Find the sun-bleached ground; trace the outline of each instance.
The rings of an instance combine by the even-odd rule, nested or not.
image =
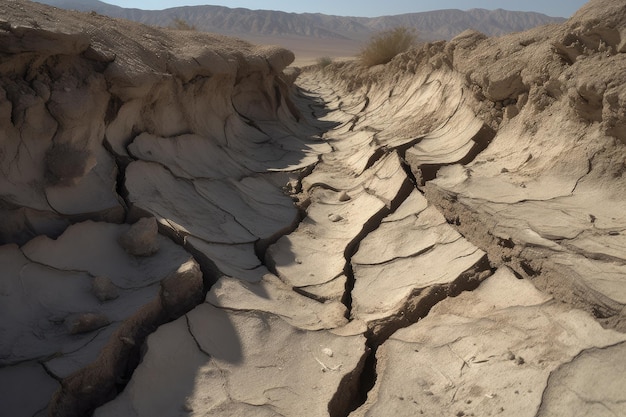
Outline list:
[[[305,66],[315,64],[318,59],[322,57],[329,57],[334,60],[349,60],[355,57],[363,46],[365,42],[352,40],[330,39],[316,39],[296,36],[286,37],[261,36],[249,37],[241,37],[252,43],[259,44],[278,45],[294,52],[295,56],[295,60],[292,66]]]
[[[285,70],[295,59],[289,50],[193,31],[164,30],[98,15],[67,12],[20,0],[0,3],[0,129],[0,400],[3,415],[36,417],[220,415],[321,417],[506,415],[511,417],[626,415],[626,163],[626,8],[623,1],[593,0],[566,23],[494,38],[469,30],[447,42],[424,44],[372,69],[353,61]],[[310,42],[301,39],[255,38],[254,43],[279,44],[296,51],[299,66],[323,57],[352,57],[360,45],[340,41]]]

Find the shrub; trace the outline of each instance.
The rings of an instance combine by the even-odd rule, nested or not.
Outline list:
[[[179,30],[183,30],[196,31],[197,29],[196,25],[191,25],[184,20],[185,19],[178,18],[174,18],[171,25],[169,27],[173,29]]]
[[[410,49],[417,41],[417,35],[414,29],[403,27],[398,27],[394,29],[377,33],[373,35],[368,43],[360,54],[360,58],[363,65],[370,67],[376,65],[388,63],[397,55]]]
[[[331,64],[333,62],[331,57],[325,56],[317,59],[316,62],[318,67],[323,69],[324,68]]]

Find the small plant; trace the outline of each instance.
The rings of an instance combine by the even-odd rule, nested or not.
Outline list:
[[[186,21],[183,19],[177,17],[172,20],[172,24],[169,27],[173,29],[180,30],[196,31],[197,29],[196,25],[191,25]]]
[[[417,43],[417,35],[414,29],[403,27],[398,27],[391,30],[379,32],[373,35],[368,43],[360,54],[361,62],[367,67],[388,63],[397,55],[408,50]]]
[[[321,69],[322,69],[333,63],[332,59],[328,56],[324,56],[322,57],[321,57],[316,60],[317,66]]]

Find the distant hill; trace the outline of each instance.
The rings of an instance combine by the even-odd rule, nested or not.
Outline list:
[[[399,26],[414,27],[421,33],[423,38],[431,40],[450,39],[467,29],[475,29],[489,36],[497,36],[513,32],[523,31],[546,24],[563,22],[567,19],[551,17],[540,13],[530,12],[509,11],[501,9],[492,10],[476,9],[465,11],[452,9],[406,14],[373,18],[356,18],[356,20],[375,31],[387,29]]]
[[[474,9],[466,11],[456,10],[445,10],[378,17],[374,18],[337,16],[307,13],[301,14],[264,10],[254,10],[216,6],[188,6],[155,11],[124,8],[112,5],[96,0],[40,0],[38,2],[62,8],[83,11],[93,11],[105,15],[132,20],[151,25],[170,26],[175,18],[182,19],[200,30],[247,38],[255,36],[275,37],[286,36],[310,37],[318,39],[336,39],[362,41],[367,38],[374,32],[399,26],[415,27],[423,40],[450,39],[460,32],[471,28],[492,36],[519,31],[546,24],[564,22],[564,18],[550,17],[539,13],[510,11],[500,9],[494,10]]]

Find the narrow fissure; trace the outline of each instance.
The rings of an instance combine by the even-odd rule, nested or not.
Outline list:
[[[455,297],[466,291],[473,291],[489,276],[495,272],[490,266],[487,257],[485,256],[470,269],[461,274],[456,281],[448,285],[438,285],[416,290],[414,296],[410,297],[410,301],[406,308],[395,316],[387,319],[380,325],[376,324],[377,331],[368,330],[366,344],[370,352],[364,364],[354,402],[345,416],[354,411],[366,403],[369,394],[374,387],[378,377],[377,370],[378,360],[377,356],[378,348],[386,342],[396,331],[410,326],[427,316],[432,308],[440,302],[450,297]]]
[[[350,319],[352,308],[353,299],[352,298],[352,293],[354,289],[355,283],[355,278],[351,261],[346,261],[344,268],[344,275],[347,277],[346,282],[344,294],[341,301],[346,307],[346,315],[348,319]]]
[[[356,387],[356,391],[353,393],[352,402],[347,406],[342,414],[337,414],[336,417],[348,417],[350,413],[351,413],[366,403],[369,394],[374,387],[378,377],[376,369],[378,363],[377,352],[379,345],[372,342],[372,340],[367,334],[366,347],[369,351],[364,361],[359,377],[358,383]]]
[[[346,248],[344,255],[346,262],[344,268],[344,274],[347,278],[345,291],[342,301],[345,304],[348,318],[351,318],[353,298],[352,300],[352,293],[356,282],[351,259],[357,251],[360,243],[365,237],[375,230],[379,228],[384,218],[393,213],[408,197],[413,192],[415,184],[414,180],[407,175],[407,180],[400,190],[390,207],[386,207],[370,219],[364,226],[361,232]],[[378,337],[374,337],[371,331],[366,332],[366,346],[369,352],[363,363],[363,367],[359,377],[356,392],[354,393],[352,402],[341,416],[347,416],[352,412],[362,406],[367,400],[369,392],[374,388],[377,378],[377,352],[378,348],[383,342]],[[402,163],[403,170],[405,168],[404,163]],[[391,335],[391,332],[385,339]]]
[[[197,339],[191,328],[191,324],[188,316],[185,313],[184,317],[187,330],[190,336],[193,340],[198,350],[209,358],[213,358],[212,357],[209,353],[204,350],[200,343]]]
[[[102,144],[105,149],[114,160],[116,167],[116,177],[115,190],[118,200],[123,206],[126,219],[124,220],[128,221],[129,208],[128,193],[125,187],[126,172],[126,168],[130,163],[127,161],[123,161],[123,159],[115,153],[111,145],[105,136]]]
[[[278,231],[268,238],[257,240],[254,245],[255,254],[261,265],[267,267],[269,271],[276,275],[278,274],[271,262],[268,262],[266,254],[269,247],[277,242],[281,238],[290,234],[295,231],[306,217],[307,215],[306,208],[300,201],[296,201],[300,193],[302,193],[302,180],[307,176],[311,174],[319,162],[320,161],[306,168],[303,168],[299,174],[295,186],[291,190],[283,189],[283,192],[286,196],[291,198],[297,211],[297,216],[294,222],[288,227]]]
[[[59,377],[50,370],[47,366],[45,362],[40,362],[40,364],[42,367],[45,373],[51,378],[55,380],[59,383],[62,383],[62,378]]]
[[[393,213],[408,197],[415,188],[407,178],[392,202],[390,202],[389,207],[386,206],[368,220],[363,226],[359,234],[350,242],[346,246],[344,253],[344,257],[346,261],[344,267],[344,273],[347,278],[344,296],[342,301],[346,306],[348,318],[350,317],[352,309],[352,293],[355,283],[355,279],[351,259],[358,250],[360,243],[364,238],[375,230],[379,228],[384,218]]]
[[[411,297],[408,305],[394,317],[386,319],[384,323],[377,324],[366,333],[366,345],[369,353],[363,363],[363,367],[360,373],[356,390],[352,397],[352,402],[342,413],[331,413],[332,417],[347,416],[367,402],[368,395],[374,387],[377,381],[378,349],[397,330],[412,325],[428,315],[433,306],[449,297],[454,297],[465,291],[472,291],[485,279],[494,272],[486,255],[470,269],[461,274],[454,282],[448,285],[438,285],[417,290]],[[433,167],[432,171],[425,174],[420,170],[422,178],[418,179],[405,159],[406,151],[412,146],[420,142],[423,137],[418,137],[408,143],[394,148],[400,159],[402,168],[406,175],[406,182],[392,203],[374,215],[363,227],[360,233],[346,247],[344,252],[345,262],[343,273],[347,277],[345,291],[342,300],[346,307],[348,318],[351,318],[353,301],[352,294],[356,280],[351,259],[357,251],[361,241],[368,235],[379,227],[385,217],[394,212],[398,207],[412,192],[425,183],[425,179],[434,178],[440,166]],[[470,153],[465,159],[473,160],[488,145],[495,135],[495,131],[483,129],[472,139],[476,142]],[[368,160],[366,168],[370,167],[392,150],[380,146]],[[357,120],[352,120],[352,129],[353,128]]]

